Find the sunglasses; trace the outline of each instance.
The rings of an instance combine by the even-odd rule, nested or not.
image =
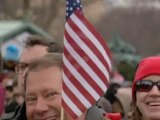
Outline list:
[[[160,92],[160,81],[156,82],[152,82],[151,80],[140,80],[142,81],[138,81],[136,84],[136,91],[143,92],[148,92],[152,89],[155,84]]]

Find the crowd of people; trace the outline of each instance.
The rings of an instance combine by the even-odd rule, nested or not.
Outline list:
[[[15,71],[9,72],[5,76],[1,76],[0,91],[1,98],[0,101],[0,119],[3,120],[62,120],[61,108],[62,108],[61,102],[62,94],[62,70],[63,64],[62,55],[63,49],[53,40],[48,39],[41,36],[29,36],[25,43],[25,47],[19,60],[19,61],[15,67]],[[78,120],[112,120],[112,116],[116,118],[117,114],[122,117],[116,119],[128,120],[156,120],[160,119],[160,59],[159,55],[142,59],[139,63],[135,72],[133,83],[124,80],[120,82],[115,81],[111,79],[109,83],[108,88],[106,92],[97,102],[97,103],[87,110]],[[63,116],[65,120],[73,120],[64,110]]]

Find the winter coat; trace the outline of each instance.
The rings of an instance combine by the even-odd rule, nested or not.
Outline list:
[[[0,120],[27,120],[26,113],[26,109],[25,102],[22,106],[18,106],[15,111],[16,112],[8,113],[3,115]]]

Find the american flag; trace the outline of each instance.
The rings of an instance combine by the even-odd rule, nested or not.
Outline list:
[[[64,64],[63,71],[63,81],[62,100],[62,104],[64,109],[73,119],[77,119],[79,117],[99,99],[106,91],[109,78],[111,70],[111,56],[110,51],[107,46],[105,41],[95,29],[85,18],[82,12],[82,8],[81,1],[79,0],[67,0],[66,21],[65,25],[64,38],[64,49],[63,60]]]

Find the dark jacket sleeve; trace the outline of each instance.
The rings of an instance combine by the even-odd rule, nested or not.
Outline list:
[[[3,115],[0,120],[27,120],[26,115],[26,111],[25,102],[23,105],[16,108],[15,112],[9,113]]]
[[[103,120],[103,116],[105,113],[105,111],[104,110],[100,108],[95,105],[96,106],[92,106],[88,111],[86,116],[86,120]]]

